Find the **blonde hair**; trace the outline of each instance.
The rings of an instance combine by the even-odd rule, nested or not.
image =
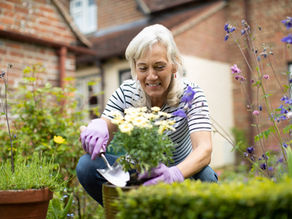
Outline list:
[[[155,43],[160,43],[166,47],[167,51],[167,57],[170,62],[176,66],[177,70],[175,79],[172,75],[166,102],[169,106],[175,106],[179,103],[179,99],[183,91],[182,81],[183,71],[181,55],[180,54],[175,43],[172,33],[164,26],[159,24],[156,24],[146,27],[134,37],[127,47],[125,54],[126,58],[129,62],[130,65],[132,78],[137,81],[137,88],[141,97],[142,97],[136,106],[145,106],[150,107],[151,105],[150,100],[145,93],[141,87],[140,83],[137,79],[136,66],[136,62],[143,54],[146,50],[151,48]]]

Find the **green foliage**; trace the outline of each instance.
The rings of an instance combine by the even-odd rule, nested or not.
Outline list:
[[[220,184],[210,183],[203,183],[199,181],[195,181],[187,180],[182,183],[175,183],[171,185],[165,184],[160,184],[153,186],[143,187],[129,192],[121,193],[121,197],[116,203],[118,207],[119,211],[117,218],[123,218],[132,219],[137,218],[141,219],[146,218],[158,219],[169,218],[174,219],[182,218],[186,219],[207,218],[213,219],[218,218],[263,218],[267,219],[272,218],[283,218],[287,219],[292,213],[291,203],[292,203],[292,178],[283,178],[283,180],[276,183],[266,178],[255,178],[247,183],[232,181],[234,182]]]
[[[287,154],[287,160],[288,166],[287,164],[288,170],[288,176],[292,178],[292,151],[290,147],[289,147],[285,149]]]
[[[13,90],[13,95],[10,94],[9,99],[12,99],[9,104],[10,108],[11,127],[11,131],[14,137],[13,142],[13,150],[17,156],[24,156],[29,160],[34,152],[41,152],[43,157],[50,157],[54,156],[54,161],[60,165],[60,171],[64,178],[71,179],[75,174],[75,167],[79,158],[83,152],[79,140],[79,128],[82,124],[83,114],[77,108],[77,102],[75,101],[74,94],[75,89],[71,86],[69,80],[67,86],[63,89],[58,87],[54,87],[49,83],[41,84],[40,75],[45,73],[42,65],[34,65],[24,69],[23,79],[15,90]],[[0,150],[0,159],[6,160],[10,157],[9,139],[7,131],[4,128],[0,130],[0,136],[3,141]],[[54,141],[54,136],[61,136],[64,142]]]
[[[62,186],[63,183],[58,172],[59,170],[58,165],[54,164],[53,160],[48,161],[45,157],[44,159],[41,154],[34,153],[31,160],[29,161],[25,158],[20,156],[19,155],[15,161],[15,172],[13,173],[11,169],[11,164],[9,160],[1,163],[0,170],[0,190],[15,190],[34,189],[38,189],[48,187],[52,191],[59,190]]]
[[[248,141],[246,135],[246,133],[242,130],[234,127],[231,131],[234,137],[236,146],[235,149],[239,150],[240,152],[245,151],[248,146]]]
[[[71,193],[66,203],[65,205],[63,199],[68,197],[67,195],[64,195],[62,198],[61,195],[59,192],[54,194],[54,197],[50,202],[48,210],[47,219],[64,219],[68,217],[66,216],[74,216],[74,214],[70,214],[69,212],[71,209],[73,201],[73,194]]]
[[[119,163],[123,166],[125,170],[136,169],[149,171],[152,168],[157,166],[160,162],[164,163],[168,163],[171,157],[173,145],[172,141],[166,136],[158,134],[158,127],[154,127],[150,129],[146,128],[135,128],[130,135],[120,132],[116,132],[113,139],[111,143],[113,150],[117,152],[122,150],[126,151],[126,155],[122,155],[119,159]],[[129,157],[130,157],[133,162],[129,162]]]

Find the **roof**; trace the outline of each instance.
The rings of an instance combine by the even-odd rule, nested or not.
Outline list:
[[[162,0],[136,0],[136,1],[138,5],[141,9],[144,14],[149,14],[161,11],[179,6],[180,6],[187,3],[199,1],[197,0],[166,0],[168,1]]]
[[[223,1],[204,1],[205,3],[195,4],[190,7],[190,6],[179,9],[174,10],[170,9],[164,13],[160,13],[159,16],[151,16],[147,21],[125,29],[116,31],[92,38],[90,39],[93,44],[93,49],[97,51],[97,59],[102,61],[112,57],[123,57],[126,49],[130,41],[145,27],[149,25],[157,23],[161,24],[165,26],[170,30],[175,31],[174,34],[179,34],[198,22],[200,17],[204,18],[212,12],[214,11],[214,8],[218,8],[218,5]],[[85,62],[89,62],[96,61],[93,57],[85,56],[83,55],[77,58],[77,63],[80,64]],[[187,0],[183,1],[187,3]],[[182,24],[182,28],[178,28],[181,26]],[[173,2],[172,0],[168,2]]]

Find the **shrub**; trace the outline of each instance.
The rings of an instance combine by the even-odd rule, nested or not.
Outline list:
[[[156,219],[169,218],[173,219],[178,218],[193,218],[249,218],[288,218],[292,213],[291,202],[292,204],[292,178],[285,178],[280,182],[276,183],[266,178],[256,178],[246,183],[233,181],[228,183],[218,184],[203,183],[199,181],[195,181],[187,180],[182,183],[175,183],[171,185],[165,184],[159,184],[155,186],[143,187],[126,193],[120,192],[121,197],[116,203],[119,210],[117,217],[130,219],[135,218],[143,219],[149,218]]]

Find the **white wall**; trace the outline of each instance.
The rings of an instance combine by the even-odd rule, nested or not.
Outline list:
[[[232,89],[232,84],[229,65],[222,63],[199,58],[190,56],[183,56],[184,64],[186,72],[185,78],[196,83],[203,89],[207,99],[209,105],[210,113],[211,117],[225,129],[230,135],[230,131],[234,124],[233,119],[233,112]],[[211,165],[213,167],[219,167],[230,164],[234,163],[235,157],[234,152],[231,152],[232,146],[223,138],[217,133],[213,132],[213,149]]]
[[[129,68],[129,66],[128,61],[124,60],[120,60],[116,59],[117,60],[112,60],[108,63],[103,66],[104,70],[104,76],[105,88],[104,92],[105,98],[105,102],[106,104],[108,100],[113,93],[119,86],[119,71],[125,69]]]

